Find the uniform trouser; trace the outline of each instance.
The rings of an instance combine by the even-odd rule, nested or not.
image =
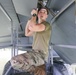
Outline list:
[[[22,54],[18,55],[14,57],[10,60],[12,67],[17,70],[28,72],[31,67],[34,66],[39,66],[44,64],[45,63],[44,58],[45,55],[42,53],[41,52],[29,51],[29,52]]]

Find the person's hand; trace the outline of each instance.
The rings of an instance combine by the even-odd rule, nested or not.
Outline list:
[[[38,10],[37,9],[33,9],[31,12],[31,15],[36,14],[37,15]]]

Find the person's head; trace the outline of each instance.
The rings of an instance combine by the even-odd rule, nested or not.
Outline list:
[[[46,19],[48,16],[49,12],[47,8],[46,7],[42,7],[42,8],[38,10],[38,18],[43,19],[41,20],[46,20]]]

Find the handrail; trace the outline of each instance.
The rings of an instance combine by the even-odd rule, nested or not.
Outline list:
[[[0,8],[4,14],[5,14],[9,21],[12,21],[11,17],[10,17],[4,8],[1,4],[0,2]]]
[[[59,44],[55,44],[51,43],[50,49],[52,45],[53,46],[60,47],[69,48],[76,49],[76,45],[67,45]]]
[[[4,36],[0,36],[0,38],[10,37],[12,35],[6,35]]]
[[[76,23],[76,0],[75,1],[75,25]]]
[[[0,8],[5,15],[11,23],[11,45],[13,42],[13,23],[12,19],[8,14],[0,2]]]
[[[15,52],[14,43],[13,39],[14,41],[13,30],[13,21],[11,17],[9,16],[7,12],[4,8],[0,2],[0,8],[5,15],[11,23],[11,44],[9,45],[12,45],[12,51],[11,49],[12,56],[11,54],[12,57],[15,56]]]

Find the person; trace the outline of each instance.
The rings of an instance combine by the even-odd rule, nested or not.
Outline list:
[[[34,9],[31,11],[31,15],[32,15],[31,19],[29,20],[28,21],[25,28],[25,36],[33,36],[33,40],[32,49],[31,51],[27,51],[27,53],[21,54],[14,57],[10,60],[11,66],[15,69],[21,71],[31,72],[34,71],[36,75],[37,71],[38,69],[39,71],[39,67],[42,67],[42,69],[46,68],[43,66],[45,63],[46,60],[47,62],[48,54],[48,50],[49,42],[51,34],[52,26],[51,28],[50,22],[49,24],[46,20],[48,16],[49,12],[47,8],[46,7],[42,7],[40,10]],[[38,16],[38,20],[37,18]]]

